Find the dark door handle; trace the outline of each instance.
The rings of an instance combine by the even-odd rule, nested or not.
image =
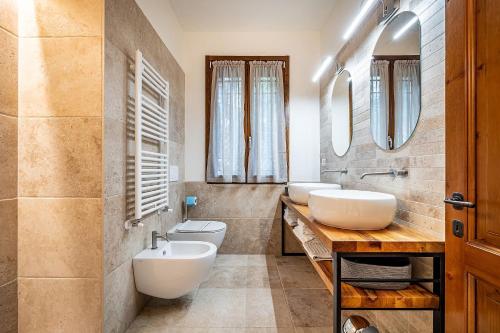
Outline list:
[[[453,192],[455,193],[452,193],[451,197],[445,199],[443,203],[454,205],[452,206],[456,209],[470,208],[474,208],[475,207],[475,203],[466,201],[464,201],[464,197],[462,193],[457,192]]]

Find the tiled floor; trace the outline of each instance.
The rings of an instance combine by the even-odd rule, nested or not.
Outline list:
[[[218,255],[207,280],[195,291],[189,295],[176,300],[167,300],[153,299],[131,325],[127,333],[261,333],[332,333],[332,298],[306,257],[279,257],[259,255]],[[432,316],[430,311],[356,311],[378,327],[380,333],[430,333],[432,325]],[[344,311],[343,316],[351,315],[350,311]]]
[[[259,255],[218,255],[207,280],[195,291],[189,295],[177,300],[167,300],[153,299],[131,325],[127,333],[188,333],[208,332],[255,333],[267,332],[292,333],[332,333],[332,298],[306,258],[302,257],[279,257]]]

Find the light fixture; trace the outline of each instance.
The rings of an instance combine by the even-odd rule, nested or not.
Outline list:
[[[331,56],[327,56],[324,60],[321,65],[317,71],[314,75],[312,79],[313,82],[317,82],[322,75],[326,70],[331,63],[333,59]]]
[[[394,34],[393,39],[395,40],[402,36],[408,29],[418,21],[418,16],[415,16],[402,27],[399,31]]]
[[[373,4],[377,2],[379,0],[367,0],[356,17],[352,22],[348,29],[346,31],[343,36],[344,41],[345,40],[349,39],[354,32],[360,24],[363,19],[371,8]]]

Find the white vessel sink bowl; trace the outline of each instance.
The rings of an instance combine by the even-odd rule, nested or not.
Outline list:
[[[393,222],[397,205],[395,196],[384,193],[367,191],[347,190],[319,190],[310,192],[309,203],[308,203],[312,215],[317,222],[327,225],[339,228],[355,230],[376,230],[383,229]]]
[[[310,191],[331,189],[332,190],[341,190],[341,185],[337,184],[323,183],[292,183],[288,185],[288,192],[290,199],[294,202],[298,204],[304,205],[308,205],[309,195]]]

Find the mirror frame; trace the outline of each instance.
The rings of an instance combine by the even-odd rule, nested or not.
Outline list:
[[[342,157],[346,155],[349,151],[351,147],[352,143],[353,133],[353,108],[352,77],[351,73],[347,69],[343,68],[337,72],[334,78],[334,81],[332,86],[332,90],[330,98],[331,102],[331,107],[330,112],[333,112],[333,105],[332,101],[336,83],[339,78],[343,73],[347,73],[350,79],[348,88],[349,90],[348,94],[349,100],[349,144],[345,152],[341,155],[336,152],[333,142],[333,138],[330,139],[331,141],[333,153],[338,157]],[[333,128],[333,122],[334,120],[332,116],[331,124],[331,128],[330,135],[332,134]]]
[[[406,141],[398,147],[395,147],[391,149],[386,149],[380,146],[375,139],[373,135],[371,120],[370,123],[370,131],[371,137],[376,146],[383,151],[388,152],[395,152],[403,148],[411,141],[414,136],[421,118],[422,110],[422,89],[421,91],[422,83],[422,26],[420,16],[412,10],[404,10],[398,13],[397,13],[389,20],[385,22],[384,26],[377,39],[374,45],[370,59],[370,70],[371,68],[371,61],[377,56],[374,55],[377,45],[384,33],[388,28],[391,23],[400,15],[406,13],[410,13],[417,17],[417,22],[419,26],[419,31],[418,35],[419,39],[419,46],[420,66],[419,70],[420,80],[420,108],[418,116],[415,127],[410,135]],[[371,119],[372,106],[371,103],[371,97],[370,98],[369,110],[370,112],[370,121]],[[369,75],[370,84],[369,85],[369,91],[370,97],[371,95],[371,75]]]

